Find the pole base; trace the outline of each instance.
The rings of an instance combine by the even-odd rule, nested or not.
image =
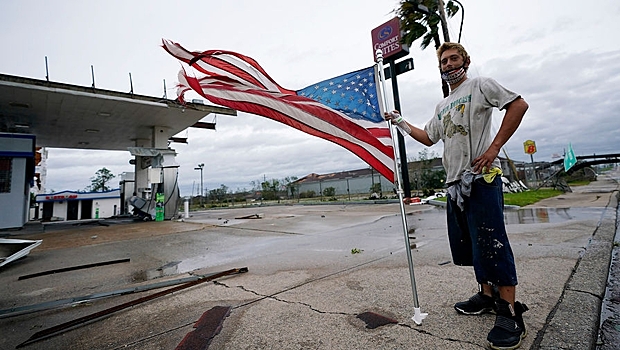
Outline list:
[[[420,325],[421,324],[423,319],[429,314],[427,313],[421,313],[421,312],[420,308],[415,308],[414,306],[414,315],[412,318],[413,321],[418,325]]]

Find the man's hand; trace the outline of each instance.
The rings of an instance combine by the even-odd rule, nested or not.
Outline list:
[[[385,114],[384,115],[385,120],[391,121],[391,123],[397,125],[404,133],[405,134],[411,134],[411,128],[409,125],[400,114],[397,110],[393,110],[395,111],[383,113]]]
[[[499,153],[499,149],[497,149],[490,147],[484,154],[479,157],[475,158],[472,163],[474,173],[487,173],[492,168],[493,162],[497,157]]]

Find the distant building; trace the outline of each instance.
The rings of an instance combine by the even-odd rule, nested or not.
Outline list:
[[[394,184],[372,169],[368,168],[355,170],[346,171],[321,175],[314,173],[308,175],[294,182],[293,185],[296,189],[296,196],[314,192],[316,197],[320,197],[324,189],[329,187],[333,187],[337,196],[350,194],[355,195],[364,194],[370,196],[372,187],[380,183],[380,191],[375,195],[379,196],[392,195],[394,188]]]
[[[82,192],[66,191],[48,194],[40,194],[36,195],[36,199],[39,209],[38,217],[45,221],[65,221],[107,218],[121,214],[120,202],[121,194],[120,188],[108,191],[100,192]]]
[[[349,194],[354,195],[364,194],[372,196],[370,189],[376,184],[381,184],[380,193],[376,193],[381,197],[394,195],[395,185],[389,180],[380,175],[379,173],[369,168],[362,169],[325,174],[320,175],[315,173],[310,174],[298,180],[293,183],[296,189],[295,196],[301,195],[303,197],[305,193],[314,192],[316,197],[320,197],[324,189],[330,187],[334,187],[336,196],[340,196]],[[424,161],[414,161],[408,163],[408,169],[410,186],[413,193],[418,187],[417,183],[421,178],[421,174],[423,170],[437,171],[443,170],[442,158],[434,158]],[[499,157],[504,176],[513,181],[514,175],[513,169],[509,162],[506,158]],[[518,171],[521,179],[523,177],[523,170]]]

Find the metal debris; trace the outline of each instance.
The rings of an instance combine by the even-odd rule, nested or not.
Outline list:
[[[76,328],[114,313],[134,306],[193,286],[224,276],[243,273],[248,271],[247,267],[228,270],[210,275],[191,282],[186,283],[176,287],[172,288],[144,297],[85,316],[62,324],[45,329],[34,334],[27,340],[15,348],[20,348],[38,341],[52,337],[61,334],[67,330]]]

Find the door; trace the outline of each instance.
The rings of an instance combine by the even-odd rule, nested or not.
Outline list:
[[[82,200],[81,203],[81,215],[80,219],[84,220],[85,219],[91,219],[92,217],[92,205],[93,201],[92,199],[90,200]]]
[[[77,200],[70,200],[72,201],[67,201],[67,220],[77,220],[78,218],[78,213],[79,201]]]
[[[43,202],[43,209],[42,220],[45,221],[50,221],[53,215],[53,202]]]

